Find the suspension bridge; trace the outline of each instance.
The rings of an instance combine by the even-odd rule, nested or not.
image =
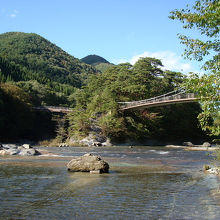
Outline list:
[[[119,102],[120,108],[122,111],[129,110],[134,109],[132,110],[139,109],[144,109],[153,107],[157,107],[167,105],[175,104],[179,103],[183,103],[196,102],[198,99],[195,95],[194,93],[186,93],[185,90],[181,89],[179,90],[173,91],[162,95],[147,99],[138,101],[124,102]]]
[[[199,101],[198,100],[194,93],[186,93],[185,90],[181,89],[180,90],[176,90],[162,95],[147,99],[138,101],[124,102],[118,102],[120,110],[122,111],[131,110],[144,109],[153,107],[157,107],[161,106],[174,104],[181,103],[186,103]],[[65,107],[47,106],[41,106],[37,107],[34,107],[35,110],[52,112],[61,113],[69,113],[73,111],[73,109]]]

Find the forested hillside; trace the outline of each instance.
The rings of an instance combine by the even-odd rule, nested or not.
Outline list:
[[[55,132],[54,122],[50,113],[38,112],[33,111],[32,107],[42,105],[68,106],[73,107],[75,104],[74,92],[83,85],[85,85],[89,75],[97,74],[99,72],[95,68],[82,62],[78,59],[68,54],[60,48],[37,34],[32,34],[17,32],[11,32],[0,35],[0,141],[5,140],[13,140],[22,138],[35,139],[40,139],[48,137]]]
[[[97,70],[93,67],[82,62],[78,59],[70,55],[54,44],[45,39],[37,34],[17,32],[8,32],[0,35],[0,59],[1,73],[0,77],[4,79],[7,78],[13,79],[15,81],[21,81],[36,80],[40,83],[45,84],[52,81],[63,84],[68,84],[77,87],[81,87],[88,75],[97,73]],[[1,68],[3,64],[4,68]],[[9,71],[6,69],[9,68]]]

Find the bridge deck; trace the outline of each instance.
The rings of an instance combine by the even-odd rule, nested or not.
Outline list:
[[[166,105],[181,103],[183,103],[194,102],[198,100],[193,93],[181,93],[177,94],[168,96],[164,96],[164,95],[149,99],[145,100],[130,102],[120,102],[119,104],[121,105],[120,109],[124,111],[124,110],[135,109],[141,109],[155,107]]]
[[[198,98],[196,98],[195,94],[191,93],[186,93],[182,91],[178,93],[176,92],[178,91],[173,91],[166,94],[152,98],[144,100],[129,102],[119,102],[120,108],[123,111],[131,109],[141,109],[155,107],[166,105],[181,103],[194,102],[198,100]],[[73,109],[65,107],[47,106],[40,106],[38,107],[34,107],[34,109],[41,111],[46,111],[60,113],[68,113],[73,111]]]
[[[55,112],[58,113],[68,113],[74,111],[70,108],[64,107],[48,106],[40,106],[38,107],[34,107],[34,109],[41,111]]]

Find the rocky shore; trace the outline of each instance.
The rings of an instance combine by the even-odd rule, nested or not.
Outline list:
[[[7,155],[14,155],[25,156],[29,156],[40,155],[41,154],[38,150],[34,149],[31,145],[27,144],[20,145],[12,144],[0,144],[0,155],[4,156]]]
[[[190,142],[185,142],[181,145],[167,145],[164,147],[171,148],[181,148],[185,150],[194,151],[214,151],[218,149],[219,149],[219,147],[215,145],[211,145],[209,142],[205,142],[201,145],[195,145]]]

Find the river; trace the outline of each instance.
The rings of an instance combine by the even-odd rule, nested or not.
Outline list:
[[[45,148],[49,151],[58,156],[52,155],[30,157],[12,156],[0,157],[0,219],[95,219],[191,219],[220,219],[220,200],[212,195],[212,192],[216,190],[219,186],[220,181],[216,176],[206,174],[201,171],[203,165],[209,163],[210,155],[203,151],[186,151],[182,149],[171,149],[163,147],[141,147],[135,146],[133,148],[123,147],[84,148],[80,147],[68,148]],[[79,156],[89,152],[100,155],[104,159],[110,164],[110,174],[71,173],[67,171],[66,164],[75,156]]]

